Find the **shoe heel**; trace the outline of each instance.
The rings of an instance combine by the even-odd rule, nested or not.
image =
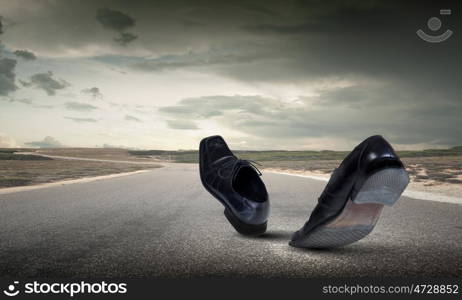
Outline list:
[[[401,168],[386,168],[374,173],[368,177],[359,190],[352,198],[353,202],[358,204],[371,203],[376,203],[391,206],[399,199],[409,182],[409,176],[405,169]]]
[[[233,214],[228,208],[225,208],[224,213],[225,216],[231,224],[235,229],[238,232],[243,235],[252,236],[257,236],[262,234],[266,232],[267,226],[267,222],[260,224],[257,225],[247,224],[241,221],[236,217]]]

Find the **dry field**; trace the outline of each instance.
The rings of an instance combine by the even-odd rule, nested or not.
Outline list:
[[[429,185],[433,184],[444,183],[462,184],[462,156],[449,156],[447,157],[426,157],[404,158],[402,159],[411,177],[412,181],[417,182],[428,182]],[[304,171],[322,174],[329,174],[340,164],[341,160],[314,160],[310,161],[267,161],[262,163],[262,169],[276,169],[289,172],[290,171]]]
[[[66,179],[71,179],[134,171],[158,167],[154,162],[197,162],[198,151],[137,151],[133,152],[125,149],[91,148],[62,148],[58,149],[14,149],[20,151],[56,156],[87,158],[116,161],[120,162],[81,161],[56,159],[46,160],[36,160],[32,158],[24,160],[10,160],[12,155],[17,158],[19,154],[7,153],[12,150],[0,149],[0,187],[37,184]],[[402,159],[410,175],[412,184],[427,189],[449,188],[457,190],[453,194],[462,191],[462,155],[448,155],[449,153],[439,156],[429,156],[424,152],[425,156],[420,156],[421,152],[417,152],[415,157],[403,157]],[[254,159],[262,163],[261,169],[292,173],[317,175],[328,177],[334,168],[338,166],[344,153],[338,152],[271,152],[258,151],[238,153],[238,156],[248,159]],[[139,162],[141,164],[125,163],[121,161]]]
[[[160,167],[159,165],[155,165],[127,163],[88,161],[53,159],[35,159],[28,155],[26,160],[11,156],[0,159],[0,188],[38,184],[73,179],[129,172]],[[107,155],[101,154],[100,158],[113,159],[117,156],[121,161],[124,156],[116,151]],[[81,151],[80,155],[85,154],[89,157],[96,158],[89,153],[85,153]]]
[[[443,156],[441,157],[410,157],[402,159],[411,178],[410,189],[416,191],[440,194],[446,196],[462,198],[462,156]],[[341,160],[314,160],[310,161],[267,161],[263,163],[262,170],[271,171],[302,175],[308,175],[329,178],[331,173],[339,164]]]
[[[462,156],[445,156],[443,157],[418,157],[404,158],[402,159],[411,178],[412,182],[420,182],[426,185],[436,185],[444,183],[453,184],[462,184]],[[264,169],[276,169],[288,172],[292,171],[301,172],[310,172],[328,175],[340,164],[341,160],[314,160],[310,161],[267,161],[262,164]]]

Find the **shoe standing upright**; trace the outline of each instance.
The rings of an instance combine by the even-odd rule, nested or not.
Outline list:
[[[221,136],[212,136],[203,139],[200,143],[199,156],[199,162],[200,176],[202,183],[206,190],[216,198],[225,207],[224,214],[233,227],[240,233],[244,235],[258,235],[263,234],[266,230],[270,207],[268,194],[264,183],[260,178],[261,173],[251,161],[239,159],[233,154]]]

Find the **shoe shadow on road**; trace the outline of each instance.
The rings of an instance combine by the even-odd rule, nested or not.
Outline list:
[[[391,254],[396,255],[400,255],[400,250],[397,250],[396,247],[379,244],[375,243],[369,244],[371,243],[358,242],[360,243],[351,244],[336,248],[302,248],[290,247],[291,251],[301,253],[306,253],[317,254],[325,256],[334,256],[339,255],[351,257],[365,257],[365,255],[369,257],[383,257],[384,254],[390,255]]]
[[[369,251],[361,251],[364,249],[352,248],[354,247],[343,246],[345,247],[333,248],[300,248],[290,247],[290,251],[292,251],[296,253],[307,253],[325,255],[354,255],[352,256],[361,255],[365,255],[363,254],[371,252]]]
[[[259,236],[246,236],[238,235],[246,239],[256,240],[267,241],[284,241],[288,242],[290,239],[293,233],[292,231],[275,230],[273,231],[269,231]]]

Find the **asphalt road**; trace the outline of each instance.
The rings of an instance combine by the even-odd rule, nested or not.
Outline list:
[[[373,233],[358,243],[331,251],[296,250],[287,244],[293,231],[299,228],[307,219],[325,182],[304,178],[267,173],[262,176],[270,193],[272,208],[267,234],[258,238],[248,238],[238,235],[227,222],[223,214],[223,207],[201,187],[197,165],[174,164],[169,166],[143,173],[91,182],[66,185],[0,195],[0,277],[20,278],[25,277],[105,278],[182,277],[210,276],[297,277],[436,276],[454,277],[462,275],[462,205],[419,200],[402,197],[393,208],[386,208]]]

